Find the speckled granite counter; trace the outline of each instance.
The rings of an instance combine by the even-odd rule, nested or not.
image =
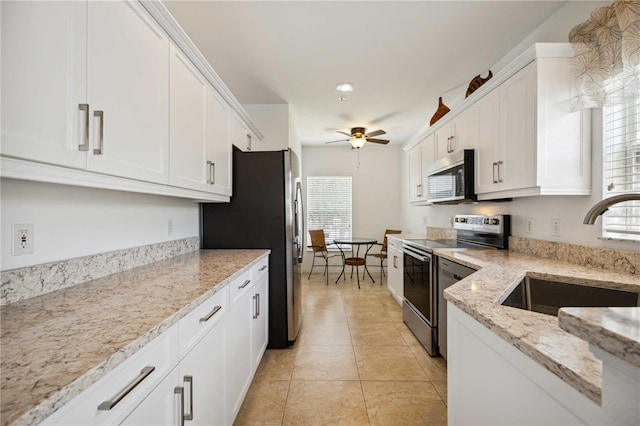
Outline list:
[[[634,291],[640,291],[640,281],[637,276],[587,268],[550,259],[544,259],[507,251],[460,249],[435,249],[434,254],[479,270],[445,291],[445,298],[508,342],[555,374],[592,400],[599,403],[601,396],[601,362],[589,351],[587,342],[561,329],[556,317],[500,305],[512,289],[527,275],[536,278]]]
[[[269,250],[201,250],[119,273],[2,307],[0,343],[2,350],[1,362],[0,413],[2,424],[40,422],[145,345],[266,255]]]
[[[617,357],[622,359],[640,368],[640,307],[613,307],[611,308],[561,308],[558,318],[560,328],[569,332]]]

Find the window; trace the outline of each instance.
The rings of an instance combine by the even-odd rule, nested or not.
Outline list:
[[[307,176],[307,230],[323,229],[327,243],[331,243],[336,238],[350,238],[352,229],[352,176]]]
[[[603,108],[604,133],[603,144],[603,197],[632,192],[640,192],[640,98],[636,98],[621,104]],[[609,238],[640,240],[640,201],[629,201],[612,206],[602,217],[603,230],[602,237]]]

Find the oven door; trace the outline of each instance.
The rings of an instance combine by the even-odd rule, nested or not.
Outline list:
[[[404,247],[404,266],[403,287],[405,299],[430,327],[436,327],[435,293],[432,266],[432,256],[428,254],[414,252],[410,248]]]

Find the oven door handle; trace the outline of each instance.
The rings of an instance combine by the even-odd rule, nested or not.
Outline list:
[[[406,247],[403,247],[403,253],[423,262],[430,262],[432,258],[430,254],[422,255],[417,253],[413,251],[412,251]]]

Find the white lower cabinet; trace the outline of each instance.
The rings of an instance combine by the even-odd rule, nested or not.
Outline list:
[[[403,297],[403,255],[401,249],[401,241],[394,238],[388,238],[387,262],[388,276],[388,290],[391,295],[398,304],[402,305]]]
[[[268,337],[268,275],[264,266],[269,263],[267,257],[237,278],[110,372],[45,420],[42,424],[63,425],[98,425],[109,424],[138,425],[223,425],[232,424],[241,406],[267,345]],[[234,288],[240,296],[234,303],[231,294]]]

